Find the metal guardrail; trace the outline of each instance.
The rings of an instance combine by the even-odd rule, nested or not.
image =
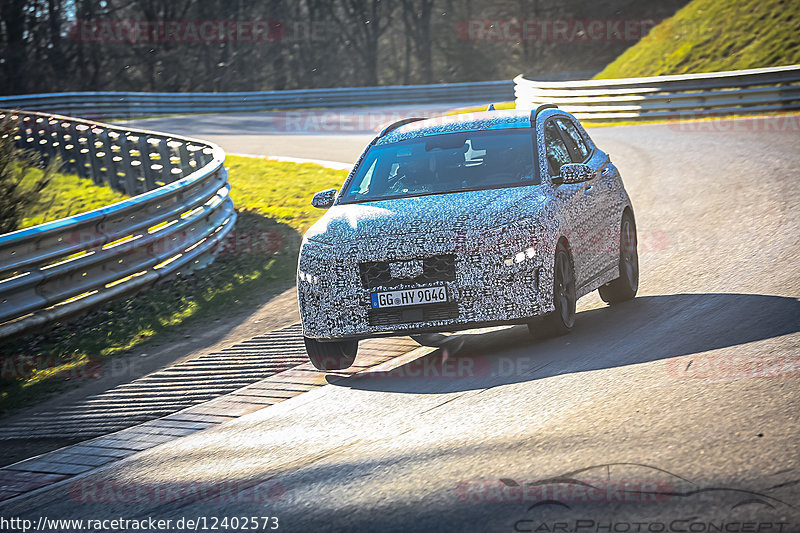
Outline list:
[[[222,149],[212,143],[143,130],[121,127],[61,116],[28,112],[0,111],[0,119],[10,115],[17,125],[16,131],[3,134],[15,136],[18,147],[39,152],[47,159],[59,157],[65,169],[135,196],[119,203],[0,236],[0,339],[89,309],[120,295],[134,292],[168,276],[204,266],[210,262],[236,220]]]
[[[800,64],[791,66],[711,73],[638,78],[552,82],[531,81],[520,76],[514,79],[517,109],[534,109],[543,103],[553,103],[582,120],[673,118],[796,110],[800,108]]]
[[[87,92],[40,94],[0,97],[0,108],[43,111],[81,117],[120,118],[166,114],[231,112],[245,112],[280,108],[285,109],[320,107],[338,107],[446,102],[509,101],[514,97],[512,80],[428,85],[391,86],[223,93],[147,93],[125,92]]]

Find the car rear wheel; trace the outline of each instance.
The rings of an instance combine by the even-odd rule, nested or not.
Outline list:
[[[564,335],[570,331],[574,325],[576,308],[576,292],[574,272],[570,255],[566,246],[562,241],[557,244],[554,266],[554,284],[553,295],[554,311],[528,324],[530,333],[536,338],[540,339]]]
[[[354,340],[327,342],[322,342],[312,338],[304,337],[305,346],[309,359],[315,368],[325,371],[346,369],[352,365],[356,357],[358,346],[358,341]]]
[[[620,276],[616,279],[600,287],[599,294],[602,300],[612,305],[625,301],[633,299],[638,291],[639,272],[635,221],[629,213],[625,212],[621,223],[619,268]]]

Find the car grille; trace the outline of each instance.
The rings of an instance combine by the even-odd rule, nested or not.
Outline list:
[[[423,273],[417,277],[405,279],[395,278],[391,275],[389,261],[369,262],[363,262],[359,264],[360,277],[364,288],[370,289],[378,287],[393,287],[414,285],[455,280],[455,256],[451,254],[427,257],[422,259],[423,265]]]
[[[410,323],[419,322],[431,322],[458,318],[459,314],[457,305],[454,301],[449,303],[434,304],[412,307],[403,307],[376,309],[369,310],[368,321],[370,326],[381,326]]]

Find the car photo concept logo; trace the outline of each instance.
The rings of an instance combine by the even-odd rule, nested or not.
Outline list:
[[[423,262],[420,258],[415,260],[390,262],[389,265],[392,278],[413,279],[423,274]]]
[[[524,503],[526,510],[522,517],[514,522],[513,531],[522,532],[553,531],[584,532],[619,531],[700,532],[715,531],[790,532],[792,525],[786,521],[786,513],[797,509],[793,503],[767,493],[746,488],[708,485],[651,465],[636,463],[609,463],[590,466],[546,478],[525,481],[508,478],[466,481],[458,484],[456,491],[458,499],[464,502],[505,504],[515,502]],[[715,499],[715,512],[708,517],[682,516],[679,511],[665,516],[655,511],[669,504],[690,509],[693,502],[708,502],[709,496]],[[654,517],[649,519],[625,520],[623,510],[627,505],[640,509],[645,506],[653,512]],[[751,514],[742,519],[733,514],[745,508],[749,510],[768,511],[755,520]],[[613,510],[610,516],[605,516],[605,509]],[[641,478],[630,477],[633,472],[640,474]]]

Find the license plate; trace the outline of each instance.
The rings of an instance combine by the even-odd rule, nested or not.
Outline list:
[[[438,287],[419,288],[371,293],[372,308],[379,308],[422,305],[434,303],[447,302],[447,292],[445,286],[436,286]]]

